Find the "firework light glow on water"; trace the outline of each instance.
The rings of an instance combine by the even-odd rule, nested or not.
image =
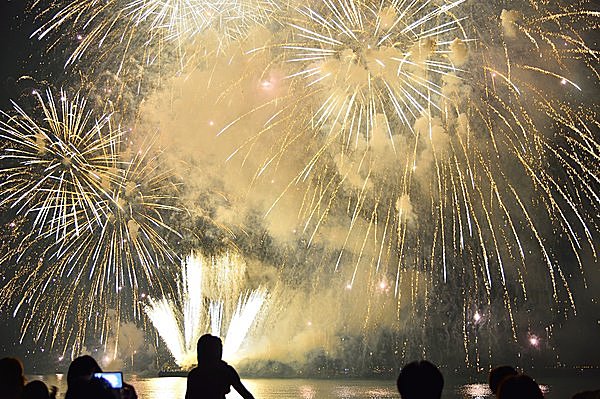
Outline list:
[[[39,121],[19,107],[3,113],[2,158],[5,172],[17,171],[0,200],[11,222],[5,303],[14,305],[20,283],[31,268],[15,251],[53,241],[49,251],[40,251],[34,288],[55,280],[57,287],[77,287],[78,292],[104,292],[109,282],[118,290],[93,300],[95,313],[76,313],[94,326],[118,296],[133,306],[118,311],[143,324],[139,292],[145,291],[152,299],[145,311],[179,364],[188,364],[199,331],[224,335],[226,348],[239,348],[266,296],[266,291],[242,294],[238,280],[230,281],[236,293],[221,299],[228,286],[208,291],[203,266],[229,270],[233,261],[188,259],[179,277],[179,259],[190,250],[219,254],[235,248],[264,286],[288,287],[263,317],[279,334],[256,344],[256,353],[285,360],[319,348],[340,357],[351,337],[360,337],[362,358],[386,342],[401,359],[433,352],[477,367],[492,360],[500,341],[527,347],[530,331],[545,331],[547,345],[563,319],[578,315],[578,286],[583,290],[597,277],[599,191],[598,54],[592,39],[597,33],[600,15],[592,2],[517,0],[510,7],[470,0],[183,1],[167,0],[113,0],[37,3],[39,27],[33,34],[65,68],[60,85],[77,87],[84,80],[90,103],[37,98],[45,113]],[[25,311],[25,329],[40,337],[47,324]],[[102,116],[89,128],[90,116],[82,109],[112,110],[119,118]],[[76,333],[55,334],[56,340],[85,342],[85,326]],[[60,330],[69,331],[70,312],[62,307]],[[118,88],[107,95],[105,76],[118,80]],[[297,354],[287,352],[277,343],[294,341]],[[69,145],[87,157],[66,156],[63,149]],[[235,345],[225,327],[232,328],[241,323]],[[18,231],[32,228],[43,233],[39,239]],[[118,293],[123,285],[132,288],[126,296]],[[93,254],[82,258],[77,248]],[[118,130],[116,121],[132,130]],[[32,289],[28,301],[38,302]]]

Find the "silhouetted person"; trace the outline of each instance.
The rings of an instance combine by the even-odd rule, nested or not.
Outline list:
[[[121,397],[119,391],[111,388],[110,384],[104,379],[92,377],[91,379],[80,386],[77,392],[78,396],[77,399],[120,399]]]
[[[511,376],[504,379],[499,386],[498,395],[498,399],[543,399],[544,397],[542,392],[537,383],[530,377],[520,373],[519,375]]]
[[[0,399],[17,399],[21,398],[22,393],[25,383],[25,379],[23,373],[23,367],[20,361],[15,358],[7,358],[9,357],[0,359]]]
[[[43,381],[35,380],[26,384],[23,390],[22,399],[55,399],[57,390],[53,385],[51,392]]]
[[[69,367],[67,374],[67,391],[64,399],[137,399],[137,395],[133,386],[123,383],[123,388],[119,390],[112,389],[105,379],[94,378],[94,373],[99,373],[103,371],[93,357],[85,355],[73,360]]]
[[[80,380],[88,380],[92,378],[94,373],[102,372],[102,370],[94,358],[88,355],[84,355],[74,359],[69,366],[67,374],[67,382],[68,386],[73,383]]]
[[[234,368],[222,360],[222,342],[220,338],[209,334],[205,334],[198,340],[197,347],[198,366],[190,371],[188,375],[185,399],[224,399],[226,394],[230,392],[230,387],[232,387],[245,399],[254,399],[252,395],[245,387],[242,383],[238,374]]]
[[[508,377],[518,375],[518,372],[511,366],[505,365],[496,367],[490,371],[488,381],[489,386],[493,394],[496,396],[498,395],[498,389],[502,381]]]
[[[428,361],[423,360],[409,363],[402,368],[397,380],[397,387],[402,399],[440,399],[442,393],[444,382],[443,376],[437,367]]]
[[[95,359],[88,355],[84,355],[74,359],[69,366],[67,374],[67,390],[65,395],[65,399],[78,399],[84,395],[83,392],[87,383],[91,380],[94,374],[102,371]]]

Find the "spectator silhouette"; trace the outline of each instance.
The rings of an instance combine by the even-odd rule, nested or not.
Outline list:
[[[91,380],[94,374],[102,371],[100,367],[95,360],[91,356],[85,355],[74,359],[69,366],[67,374],[67,390],[65,395],[65,399],[77,399],[83,396],[87,385]]]
[[[198,366],[190,371],[188,375],[185,399],[224,399],[226,394],[230,392],[231,385],[244,399],[254,399],[252,395],[242,383],[238,374],[234,368],[222,360],[222,342],[220,338],[205,333],[198,341],[197,346],[197,352]]]
[[[80,386],[77,392],[77,399],[120,399],[121,396],[118,390],[112,389],[109,383],[104,379],[92,377],[89,381],[87,381]]]
[[[544,397],[542,392],[537,383],[529,376],[522,374],[517,374],[519,375],[510,376],[504,379],[499,386],[498,395],[498,399],[543,399]]]
[[[123,383],[123,387],[120,391],[112,389],[105,379],[94,378],[94,373],[99,373],[103,371],[93,357],[85,355],[73,360],[69,367],[67,374],[67,391],[64,399],[137,399],[137,395],[133,386]]]
[[[49,391],[48,388],[44,382],[38,380],[34,380],[26,384],[23,390],[22,399],[55,399],[57,390],[53,385],[52,390],[53,391]]]
[[[25,383],[25,379],[23,373],[23,367],[19,359],[7,357],[0,359],[0,399],[19,399],[21,397]]]
[[[491,390],[493,394],[497,397],[498,395],[498,389],[502,381],[508,377],[518,375],[518,372],[511,366],[505,365],[503,366],[499,366],[492,369],[489,374],[488,383]]]
[[[443,390],[444,380],[442,374],[436,366],[428,361],[423,360],[421,361],[415,361],[407,364],[402,368],[397,380],[397,387],[402,399],[440,399]]]

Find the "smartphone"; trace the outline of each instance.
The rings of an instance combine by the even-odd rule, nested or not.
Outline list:
[[[94,373],[94,377],[99,378],[105,379],[111,386],[114,389],[121,389],[123,386],[123,381],[122,372],[102,372],[100,373]]]

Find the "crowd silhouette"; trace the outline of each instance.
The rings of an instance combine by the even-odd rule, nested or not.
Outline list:
[[[188,373],[185,399],[225,399],[225,395],[229,393],[232,387],[245,399],[255,399],[242,382],[239,375],[235,369],[222,360],[222,342],[220,338],[205,333],[197,342],[197,366]],[[109,382],[97,375],[103,371],[94,358],[84,355],[74,359],[67,370],[67,388],[64,399],[137,399],[137,394],[133,386],[124,382],[120,388],[113,388]],[[397,388],[401,399],[441,399],[444,386],[444,378],[437,366],[426,360],[412,361],[402,367],[396,381]],[[0,358],[0,399],[57,399],[57,388],[53,386],[49,389],[44,382],[36,380],[26,382],[23,365],[20,360],[10,357]],[[488,384],[493,396],[498,399],[543,399],[544,395],[538,383],[528,375],[519,372],[511,366],[494,367],[489,373]],[[571,399],[600,399],[600,390],[576,393]]]
[[[402,368],[397,379],[397,386],[401,399],[440,399],[442,395],[444,380],[440,370],[433,364],[425,360],[408,363]],[[489,388],[496,399],[543,399],[544,395],[538,383],[528,375],[520,373],[513,367],[505,365],[494,368],[490,371],[488,378]],[[577,393],[571,399],[600,399],[600,390]]]

